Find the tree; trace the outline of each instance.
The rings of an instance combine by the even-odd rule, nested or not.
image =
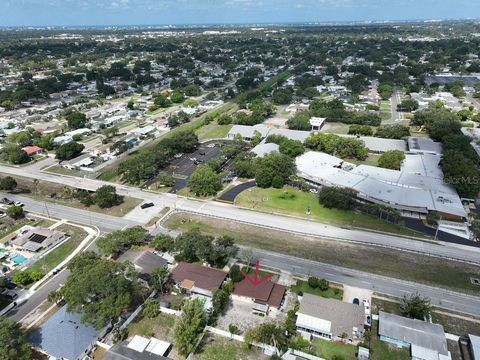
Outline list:
[[[405,155],[402,151],[398,150],[389,150],[391,151],[387,151],[380,156],[378,160],[378,166],[383,168],[400,170],[401,165],[402,161],[405,159]]]
[[[262,323],[256,327],[248,329],[244,334],[244,342],[248,345],[255,343],[260,343],[269,345],[273,346],[276,350],[278,355],[286,351],[287,347],[287,340],[285,334],[285,330],[280,326],[274,323]]]
[[[402,139],[402,138],[410,136],[410,132],[409,127],[397,124],[398,125],[381,126],[377,128],[375,135],[377,137],[393,139]]]
[[[296,169],[295,164],[292,158],[280,153],[274,152],[266,155],[256,161],[255,179],[258,187],[267,188],[274,185],[277,187],[282,187],[288,177],[294,174]]]
[[[311,288],[315,288],[314,289],[319,287],[319,279],[315,277],[309,277],[308,280],[308,284]]]
[[[9,206],[6,211],[6,214],[13,219],[18,219],[24,216],[23,208],[21,206],[13,205],[11,206]]]
[[[163,234],[158,234],[154,239],[150,241],[150,245],[158,251],[169,252],[173,251],[175,248],[175,241],[171,236]]]
[[[17,183],[15,179],[10,176],[7,176],[7,177],[0,179],[0,190],[4,190],[11,191],[13,190],[17,187]]]
[[[282,142],[279,147],[279,149],[280,153],[284,154],[293,158],[295,158],[300,155],[304,153],[305,149],[302,143],[298,140],[294,140],[287,139],[287,140]]]
[[[56,158],[63,161],[64,160],[70,160],[78,156],[84,149],[84,145],[76,142],[72,141],[67,143],[60,145],[56,151]]]
[[[184,100],[184,94],[182,92],[178,91],[174,91],[170,96],[170,100],[174,103],[182,103]]]
[[[389,84],[380,84],[377,89],[378,92],[383,100],[389,100],[393,93],[393,87]]]
[[[150,284],[153,288],[163,294],[164,290],[165,283],[169,275],[169,271],[167,267],[162,267],[153,270],[150,277]]]
[[[206,165],[199,165],[190,177],[188,181],[188,185],[191,191],[197,195],[201,195],[204,196],[216,194],[222,187],[220,177],[210,166]]]
[[[278,105],[287,104],[291,102],[292,100],[292,96],[293,94],[291,89],[285,89],[281,88],[274,91],[272,95],[272,99],[274,104]]]
[[[9,144],[4,147],[3,152],[7,161],[13,164],[23,164],[29,161],[30,161],[30,157],[28,155],[20,146],[12,144]]]
[[[78,111],[73,111],[68,113],[65,117],[67,121],[68,127],[73,130],[83,128],[86,126],[87,120],[86,115]]]
[[[319,203],[328,208],[337,208],[343,210],[351,210],[355,208],[356,204],[356,195],[352,190],[338,187],[331,187],[325,186],[320,189],[319,194]]]
[[[411,318],[422,320],[425,320],[429,318],[431,314],[432,308],[430,301],[427,297],[423,297],[417,293],[409,295],[411,296],[404,295],[400,303],[400,310],[402,314]]]
[[[0,320],[0,359],[5,360],[29,360],[33,358],[31,346],[28,344],[26,334],[19,324],[9,318],[1,317]]]
[[[419,105],[417,101],[413,99],[404,99],[401,103],[397,105],[397,111],[410,112],[418,109]]]
[[[298,130],[303,130],[307,131],[311,130],[312,127],[309,120],[310,120],[310,115],[308,111],[301,111],[296,113],[295,114],[292,118],[291,118],[286,121],[286,125],[287,125],[289,129]]]
[[[68,311],[82,312],[82,322],[93,324],[98,328],[102,328],[109,319],[116,319],[130,307],[135,297],[139,294],[140,288],[138,283],[137,274],[134,269],[132,264],[127,262],[123,263],[103,259],[98,255],[92,252],[83,252],[72,260],[68,266],[70,273],[61,291],[67,306]]]
[[[231,268],[229,274],[230,277],[234,283],[242,281],[244,279],[244,275],[242,274],[239,266],[235,264]]]
[[[117,205],[121,204],[123,201],[123,196],[117,195],[115,186],[109,185],[103,185],[95,191],[94,199],[95,203],[101,208],[108,208]]]
[[[118,230],[110,233],[98,239],[97,244],[103,254],[107,256],[116,255],[128,249],[134,245],[138,245],[142,244],[145,240],[147,234],[147,230],[140,226],[136,226],[122,230]]]
[[[47,299],[50,303],[59,304],[63,299],[63,295],[62,297],[61,291],[57,290],[55,291],[50,291],[48,294]]]
[[[144,304],[142,312],[143,316],[144,316],[150,319],[156,318],[160,313],[160,306],[158,302],[156,300],[152,299],[147,299]]]
[[[373,135],[373,131],[371,126],[367,125],[362,125],[354,124],[349,126],[348,134],[357,135],[369,136]]]
[[[320,279],[318,283],[318,288],[323,291],[327,291],[328,290],[330,286],[329,282],[325,279]]]
[[[205,318],[204,305],[203,301],[197,298],[186,302],[182,309],[182,314],[177,319],[175,323],[174,332],[175,343],[179,353],[185,356],[192,352],[197,341],[205,326],[206,322]]]

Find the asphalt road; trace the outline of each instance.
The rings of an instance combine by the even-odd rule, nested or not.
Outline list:
[[[460,293],[425,285],[377,275],[351,269],[336,266],[296,257],[254,249],[254,258],[260,260],[260,265],[291,272],[295,275],[308,276],[313,276],[348,285],[372,290],[378,293],[390,295],[401,298],[406,294],[418,293],[431,299],[433,305],[447,309],[478,316],[480,316],[480,297]]]
[[[152,202],[160,208],[167,207],[171,209],[191,211],[204,215],[217,217],[225,220],[241,222],[263,227],[332,239],[384,247],[413,252],[480,264],[480,249],[472,247],[442,242],[430,242],[366,231],[338,227],[307,220],[279,215],[248,210],[236,207],[234,205],[212,201],[205,201],[189,199],[172,194],[146,192],[140,189],[123,185],[116,185],[118,193],[126,196],[130,196]],[[97,225],[103,232],[115,229],[139,224],[129,217],[124,218],[112,217],[72,208],[47,203],[48,211],[51,215],[86,224]],[[26,168],[19,168],[0,165],[0,172],[8,173],[20,176],[29,177],[34,176],[40,180],[44,180],[89,190],[94,190],[103,185],[110,183],[93,179],[79,178],[46,173],[40,171],[32,173]],[[47,214],[45,203],[22,197],[21,201],[30,206],[32,211]]]

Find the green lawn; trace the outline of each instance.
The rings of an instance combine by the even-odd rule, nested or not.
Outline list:
[[[357,347],[353,345],[330,341],[314,338],[312,341],[312,350],[308,352],[327,360],[333,359],[334,356],[337,356],[342,359],[347,360],[355,360],[356,358]]]
[[[196,351],[192,359],[199,360],[232,360],[239,359],[247,360],[266,359],[267,357],[263,355],[261,351],[255,348],[247,349],[242,342],[231,340],[227,338],[210,334],[206,334]]]
[[[124,197],[124,201],[119,205],[113,206],[109,208],[101,208],[96,205],[86,206],[82,204],[76,199],[70,199],[52,198],[45,196],[34,196],[31,194],[25,194],[27,195],[47,202],[51,202],[62,205],[84,210],[88,210],[96,213],[105,214],[113,216],[121,217],[125,215],[139,205],[143,200],[131,197]]]
[[[212,121],[211,123],[204,126],[198,129],[196,133],[200,141],[203,141],[216,138],[225,138],[233,125],[229,124],[230,125],[218,125],[217,121]]]
[[[129,336],[140,335],[146,337],[156,337],[162,340],[172,342],[174,338],[174,327],[176,316],[167,314],[161,312],[158,316],[152,319],[139,315],[127,328]]]
[[[39,270],[45,273],[49,272],[53,269],[59,264],[70,254],[76,249],[85,238],[88,234],[82,229],[77,227],[67,225],[63,225],[58,227],[57,226],[57,230],[65,232],[70,235],[69,239],[44,256],[28,268],[31,270]]]
[[[290,288],[297,294],[302,293],[307,293],[327,298],[331,298],[341,300],[343,299],[343,290],[338,288],[333,288],[331,287],[327,290],[323,291],[318,288],[313,288],[308,285],[308,282],[300,280],[297,280],[297,283]]]
[[[371,229],[391,233],[415,236],[422,236],[422,235],[404,227],[390,223],[369,215],[352,211],[346,211],[335,209],[328,209],[322,206],[319,202],[316,195],[309,192],[304,192],[292,187],[287,186],[282,189],[268,188],[270,189],[255,188],[247,190],[239,194],[235,200],[236,205],[242,207],[267,212],[273,212],[306,218],[312,220],[339,226],[347,226]],[[310,215],[306,214],[307,206],[312,210]],[[285,192],[295,197],[285,197]]]
[[[326,122],[322,129],[322,132],[328,133],[343,134],[348,134],[349,129],[349,125],[343,123],[333,122]]]
[[[381,100],[380,103],[380,116],[382,120],[390,120],[392,116],[391,109],[391,104],[390,100]]]
[[[368,159],[362,160],[353,159],[349,159],[346,161],[357,165],[363,165],[378,166],[378,161],[381,155],[377,154],[369,154],[367,158]]]

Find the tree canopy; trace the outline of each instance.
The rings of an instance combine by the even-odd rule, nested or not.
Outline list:
[[[8,318],[0,317],[0,359],[5,360],[29,360],[33,359],[32,351],[29,343],[28,345],[26,334],[19,324]]]
[[[115,320],[131,306],[134,299],[139,293],[140,289],[137,279],[137,274],[134,270],[132,265],[127,262],[123,263],[106,260],[91,252],[84,252],[73,259],[68,266],[70,273],[61,291],[69,311],[82,312],[82,322],[93,324],[98,328],[103,327],[110,319]]]

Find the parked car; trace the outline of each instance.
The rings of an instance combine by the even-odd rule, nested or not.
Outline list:
[[[0,293],[4,296],[10,299],[11,300],[15,300],[18,296],[18,294],[14,291],[9,289],[5,289]]]
[[[203,151],[198,153],[200,154],[198,155],[205,156],[206,153]]]
[[[318,189],[311,188],[309,191],[314,194],[318,194]]]
[[[208,148],[212,148],[216,146],[215,143],[212,143],[207,145]]]
[[[14,204],[16,206],[24,207],[23,206],[25,205],[23,203],[19,201],[15,201]]]
[[[7,216],[5,212],[4,211],[0,211],[0,218],[2,218]]]
[[[2,203],[8,204],[9,205],[13,205],[14,203],[15,202],[5,197],[2,199]]]
[[[371,313],[370,305],[368,300],[364,299],[363,302],[364,308],[365,310],[365,314],[370,315]]]
[[[353,300],[353,304],[357,305],[361,304],[360,303],[358,298],[354,298]]]
[[[178,159],[182,157],[183,155],[183,153],[178,153],[174,155],[174,158]]]
[[[190,159],[193,163],[194,162],[197,160],[195,157],[191,157]]]
[[[141,209],[144,209],[149,208],[154,206],[154,203],[150,202],[149,203],[145,203],[141,205]]]

